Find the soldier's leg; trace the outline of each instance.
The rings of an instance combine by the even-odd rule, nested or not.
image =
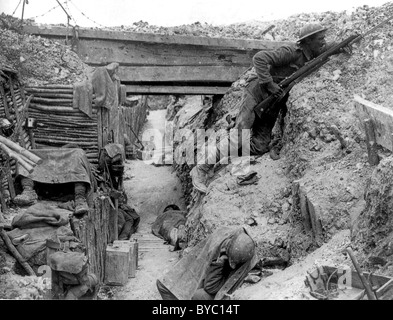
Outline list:
[[[86,183],[81,182],[77,182],[74,187],[75,197],[75,209],[74,213],[75,215],[79,215],[87,213],[89,209],[87,202],[87,187]]]
[[[214,167],[214,164],[222,160],[225,155],[230,155],[236,153],[241,146],[241,141],[250,141],[250,131],[255,119],[255,114],[253,109],[257,102],[247,91],[244,91],[240,103],[239,112],[236,121],[235,129],[237,129],[237,139],[230,139],[230,136],[226,135],[221,137],[218,148],[207,148],[207,156],[206,156],[205,144],[202,148],[202,152],[198,154],[197,160],[197,164],[191,172],[192,181],[195,188],[202,193],[206,193],[207,189],[206,183],[209,174]]]
[[[192,181],[194,188],[203,193],[206,193],[207,189],[206,183],[209,173],[213,168],[216,161],[217,155],[217,149],[210,147],[204,143],[201,150],[197,155],[197,162],[196,166],[192,169],[190,173]]]
[[[266,125],[267,124],[262,124],[258,126],[256,126],[253,130],[253,134],[250,143],[250,153],[253,155],[262,155],[267,152],[269,152],[269,145],[271,141],[271,127]]]
[[[236,123],[234,129],[237,129],[238,136],[238,140],[231,139],[231,143],[230,148],[234,150],[238,149],[242,146],[241,144],[247,143],[251,143],[253,134],[252,129],[256,121],[258,120],[255,114],[254,109],[258,102],[251,94],[244,90],[238,114],[236,118]]]
[[[14,203],[20,206],[27,206],[32,205],[36,202],[38,198],[37,194],[34,189],[34,182],[31,178],[22,177],[21,182],[21,186],[22,184],[23,191],[21,194],[16,196],[14,200]]]

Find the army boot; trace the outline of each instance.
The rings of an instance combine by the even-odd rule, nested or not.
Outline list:
[[[89,209],[86,198],[86,187],[84,183],[75,183],[75,206],[74,215],[82,215],[88,212],[90,210]]]
[[[29,206],[34,204],[37,202],[38,196],[34,189],[34,181],[28,178],[22,178],[21,182],[22,184],[23,192],[15,197],[13,201],[16,205],[21,206]]]

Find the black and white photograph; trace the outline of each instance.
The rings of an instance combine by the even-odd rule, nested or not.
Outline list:
[[[0,300],[85,300],[126,301],[144,318],[243,318],[261,311],[260,301],[285,300],[393,300],[393,2],[385,0],[311,1],[213,0],[0,0]]]

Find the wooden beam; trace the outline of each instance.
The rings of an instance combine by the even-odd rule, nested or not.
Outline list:
[[[373,122],[375,131],[375,139],[376,143],[393,152],[393,141],[392,137],[393,129],[393,110],[387,108],[376,104],[366,100],[357,95],[354,95],[354,105],[357,112],[357,115],[362,125],[360,126],[364,131],[363,122],[364,120],[369,119]]]
[[[152,43],[177,44],[187,45],[208,46],[255,49],[264,50],[269,50],[281,45],[290,43],[288,42],[283,42],[256,40],[233,39],[229,38],[205,37],[154,34],[155,33],[137,33],[130,31],[113,31],[97,29],[92,29],[78,28],[78,39],[98,39],[122,41],[147,42]],[[68,29],[64,27],[50,26],[26,26],[23,27],[24,32],[45,37],[50,37],[65,38],[67,35],[72,37],[73,35],[72,29]]]
[[[228,66],[232,65],[243,66],[249,66],[253,56],[260,50],[256,49],[244,49],[221,47],[200,46],[180,44],[145,43],[133,42],[122,42],[111,40],[92,40],[86,39],[81,41],[78,47],[77,53],[86,64],[93,65],[106,65],[114,61],[118,62],[120,65],[137,66],[170,66],[174,65],[181,66],[213,66],[217,65]]]
[[[375,127],[372,120],[371,119],[368,119],[364,120],[364,125],[366,137],[366,143],[368,154],[368,160],[371,166],[372,165],[378,165],[380,160],[379,157],[377,150],[377,146],[375,136]]]
[[[225,94],[229,90],[229,86],[225,87],[217,86],[180,86],[148,85],[126,85],[126,92],[129,94],[179,94],[198,95],[207,94],[205,95]]]
[[[180,66],[164,67],[130,67],[120,66],[118,74],[122,82],[202,82],[222,82],[227,83],[234,82],[248,68],[242,67],[227,67],[213,66],[205,67],[207,66],[197,67]]]

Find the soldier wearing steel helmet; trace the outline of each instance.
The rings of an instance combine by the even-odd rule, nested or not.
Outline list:
[[[207,270],[205,278],[203,281],[203,285],[196,291],[192,297],[192,300],[213,300],[218,292],[223,286],[228,279],[231,273],[245,263],[251,261],[255,253],[255,244],[252,238],[246,233],[244,229],[239,229],[236,233],[224,240],[224,241],[221,245],[219,257],[213,260]]]
[[[158,291],[164,300],[219,300],[224,299],[226,295],[232,293],[241,283],[251,269],[255,266],[257,259],[254,241],[243,227],[222,227],[217,229],[193,248],[185,255],[162,277],[156,281]]]
[[[298,69],[333,45],[334,43],[328,45],[325,40],[325,32],[328,29],[319,24],[309,24],[300,29],[299,37],[296,43],[284,45],[273,51],[259,51],[253,58],[253,66],[257,75],[247,85],[244,89],[234,127],[239,133],[238,141],[250,141],[250,155],[261,155],[270,151],[270,155],[274,160],[278,159],[279,148],[272,147],[271,134],[273,128],[281,111],[281,122],[284,118],[286,113],[286,102],[288,98],[288,94],[280,101],[277,107],[269,112],[264,112],[260,118],[255,114],[254,107],[262,101],[272,94],[278,96],[282,93],[282,89],[278,84],[279,82],[292,74]],[[209,150],[206,161],[198,161],[197,166],[193,169],[191,173],[193,185],[197,190],[203,193],[207,191],[206,181],[213,168],[214,164],[220,160],[220,153],[218,149],[216,150]],[[238,149],[241,146],[231,144],[237,143],[229,139],[230,148],[234,148]],[[250,129],[242,131],[244,129]]]

